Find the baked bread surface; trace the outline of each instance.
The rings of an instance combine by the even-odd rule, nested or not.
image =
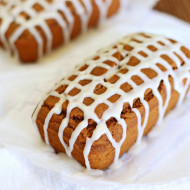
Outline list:
[[[22,63],[35,62],[45,54],[58,47],[81,34],[89,28],[94,27],[116,13],[120,7],[120,0],[38,0],[17,0],[8,2],[0,0],[0,47],[17,56]]]
[[[66,152],[67,155],[76,159],[79,163],[88,168],[99,169],[104,169],[112,164],[116,164],[119,157],[129,150],[134,143],[140,143],[143,136],[149,133],[153,126],[160,123],[165,115],[177,105],[180,105],[189,89],[190,52],[186,47],[175,41],[158,35],[141,33],[137,33],[126,36],[116,43],[99,51],[96,55],[74,70],[70,76],[63,79],[55,85],[54,89],[45,96],[38,105],[33,114],[33,120],[40,133],[43,140],[54,148],[55,152]]]

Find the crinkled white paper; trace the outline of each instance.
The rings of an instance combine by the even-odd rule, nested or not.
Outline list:
[[[86,58],[94,54],[98,49],[103,47],[132,32],[144,31],[157,33],[165,35],[190,45],[190,26],[178,20],[160,13],[151,11],[147,12],[136,10],[132,8],[130,12],[121,14],[117,17],[108,22],[97,30],[92,30],[64,47],[52,53],[41,60],[39,64],[35,65],[22,65],[0,51],[0,189],[68,189],[101,188],[120,189],[128,187],[130,189],[154,189],[158,188],[167,189],[190,189],[190,150],[190,97],[186,99],[185,103],[175,111],[170,113],[164,121],[161,126],[156,127],[148,136],[144,138],[142,144],[137,151],[132,149],[120,159],[121,167],[114,170],[109,169],[99,174],[93,175],[86,172],[84,168],[63,154],[56,155],[51,148],[47,146],[42,142],[37,130],[34,127],[31,120],[32,113],[37,103],[44,94],[50,88],[60,79],[69,73],[73,67],[81,62]]]

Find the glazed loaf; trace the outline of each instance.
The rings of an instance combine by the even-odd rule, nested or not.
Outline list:
[[[0,47],[8,51],[18,57],[21,62],[35,62],[45,54],[58,47],[79,35],[80,33],[85,32],[89,28],[94,26],[115,14],[119,9],[121,4],[120,0],[38,0],[20,0],[7,2],[2,0],[0,0]]]
[[[74,74],[63,79],[55,85],[54,89],[46,95],[38,105],[33,114],[33,119],[34,123],[38,129],[43,140],[54,148],[55,152],[66,152],[67,155],[75,159],[84,166],[95,169],[105,169],[113,163],[117,163],[118,158],[126,152],[135,142],[139,144],[144,134],[148,134],[152,127],[161,122],[164,116],[177,105],[181,104],[189,88],[190,80],[190,52],[186,47],[175,41],[158,35],[141,33],[126,36],[115,44],[100,51],[93,57],[73,71]]]

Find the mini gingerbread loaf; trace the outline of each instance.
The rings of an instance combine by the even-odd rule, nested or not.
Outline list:
[[[107,18],[115,14],[119,9],[121,4],[120,0],[38,0],[24,0],[6,1],[0,0],[0,47],[8,51],[18,57],[21,62],[35,62],[45,54],[58,47],[79,35],[80,33],[85,32],[88,28],[93,27]]]
[[[33,120],[40,133],[43,140],[54,148],[55,152],[64,152],[70,157],[76,159],[79,163],[88,168],[99,169],[105,169],[113,163],[117,163],[118,158],[126,152],[135,142],[139,144],[144,134],[148,134],[152,127],[161,122],[166,114],[177,105],[180,105],[189,89],[190,79],[190,51],[184,46],[173,40],[157,35],[141,33],[126,36],[115,44],[100,51],[92,58],[88,60],[74,70],[72,75],[63,79],[55,85],[54,89],[46,95],[36,108],[33,114]]]

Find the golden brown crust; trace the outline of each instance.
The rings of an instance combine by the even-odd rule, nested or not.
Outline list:
[[[38,44],[36,40],[33,36],[30,31],[26,29],[22,34],[17,40],[15,43],[15,45],[18,51],[20,61],[24,63],[28,63],[35,62],[38,60]],[[55,19],[48,19],[46,22],[52,34],[53,39],[52,40],[52,49],[55,49],[60,46],[64,43],[64,35],[62,30],[60,26]],[[77,13],[73,5],[68,0],[67,5],[67,6],[70,10],[74,18],[74,23],[73,28],[71,32],[70,39],[74,39],[75,38],[81,33],[82,29],[80,17]],[[92,6],[92,13],[88,23],[88,28],[95,27],[98,23],[100,15],[99,9],[98,8],[95,2],[95,0],[91,0]],[[115,14],[119,9],[120,7],[120,0],[112,0],[112,2],[108,10],[107,17],[108,18]],[[43,51],[44,55],[46,53],[47,41],[46,37],[44,33],[44,32],[40,26],[36,26],[36,28],[42,38],[43,44]],[[11,35],[19,26],[16,22],[13,22],[8,29],[5,36],[7,40],[9,40]],[[43,7],[39,5],[41,4],[36,3],[33,8],[38,12],[44,11]],[[27,19],[29,19],[29,17],[26,12],[21,12],[20,15],[21,15]],[[67,23],[68,23],[65,16],[63,12],[59,11],[60,14]],[[0,47],[4,48],[2,42],[0,37]],[[0,28],[1,26],[1,18],[0,20]],[[84,6],[82,2],[83,1],[80,1],[83,6]]]

